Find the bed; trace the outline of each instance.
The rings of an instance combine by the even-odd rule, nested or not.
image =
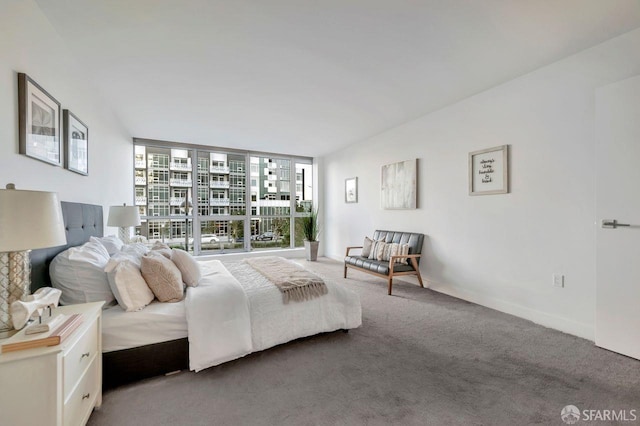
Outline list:
[[[358,327],[361,323],[360,303],[357,295],[327,280],[328,294],[308,301],[283,304],[281,292],[262,275],[242,262],[224,263],[215,260],[201,263],[204,284],[188,289],[184,300],[176,303],[160,303],[156,301],[137,312],[126,312],[116,304],[103,310],[103,387],[109,388],[141,379],[184,369],[198,370],[299,338],[321,333]],[[32,251],[32,290],[52,284],[47,270],[53,258],[67,248],[81,245],[93,236],[101,237],[103,232],[102,206],[62,202],[68,245],[49,249]],[[237,282],[242,288],[241,292],[236,291],[237,297],[246,297],[248,319],[240,329],[236,324],[225,331],[221,325],[217,336],[201,344],[197,333],[206,334],[206,327],[195,328],[194,324],[229,322],[219,318],[227,303],[220,282]],[[221,347],[230,347],[223,353],[215,353]],[[193,319],[196,312],[204,318]],[[218,308],[208,308],[216,302]],[[202,305],[199,312],[193,307]]]

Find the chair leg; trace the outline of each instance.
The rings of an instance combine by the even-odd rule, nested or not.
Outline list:
[[[390,275],[388,279],[388,295],[392,295],[392,281],[393,277]]]
[[[344,270],[344,277],[346,280],[347,276],[347,269],[348,269],[345,263]]]
[[[411,258],[411,261],[412,265],[416,272],[417,276],[419,282],[421,287],[424,288],[424,287],[420,272],[419,267],[415,258]]]

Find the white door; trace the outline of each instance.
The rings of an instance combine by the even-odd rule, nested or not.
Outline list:
[[[596,345],[640,360],[640,76],[600,88],[596,92],[596,134],[597,138],[596,161],[596,211],[597,215],[596,248],[596,314],[595,341]],[[602,224],[616,220],[615,224]]]

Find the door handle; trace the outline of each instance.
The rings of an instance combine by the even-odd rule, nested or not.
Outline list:
[[[615,229],[619,227],[628,227],[632,225],[628,224],[620,223],[618,221],[614,219],[614,220],[605,219],[603,220],[602,221],[602,228],[610,228]]]

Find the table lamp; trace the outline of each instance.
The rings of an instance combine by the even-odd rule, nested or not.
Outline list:
[[[138,207],[134,206],[128,206],[124,204],[121,206],[111,206],[109,210],[108,222],[107,225],[111,227],[119,227],[119,237],[123,242],[128,243],[130,242],[130,232],[129,228],[132,226],[139,226],[141,223]]]
[[[16,300],[23,300],[30,292],[30,263],[29,252],[33,249],[37,249],[58,246],[66,244],[66,237],[61,205],[56,193],[38,191],[16,190],[14,184],[7,184],[6,189],[0,190],[0,338],[8,337],[14,333],[13,327],[10,315],[10,304]]]

